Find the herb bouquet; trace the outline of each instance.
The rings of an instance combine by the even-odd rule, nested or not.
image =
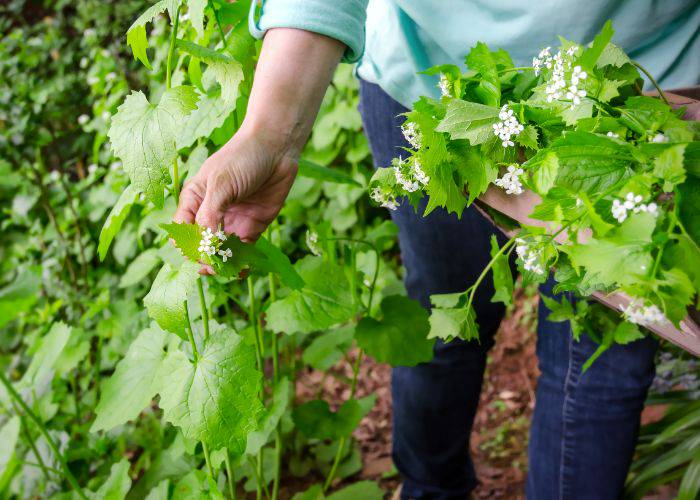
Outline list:
[[[570,320],[576,338],[584,331],[601,345],[593,359],[615,342],[624,344],[644,335],[638,327],[680,326],[689,306],[695,306],[700,285],[700,210],[700,147],[698,122],[682,121],[683,109],[673,110],[659,89],[659,97],[642,96],[642,70],[658,88],[652,77],[611,41],[614,32],[609,21],[587,48],[562,38],[560,50],[544,49],[532,60],[532,67],[515,67],[507,51],[492,51],[480,42],[466,56],[467,73],[452,65],[437,66],[425,73],[440,76],[441,100],[422,97],[405,116],[404,135],[411,146],[406,159],[394,158],[391,167],[377,170],[370,184],[370,195],[378,204],[396,210],[399,198],[406,197],[416,209],[423,195],[429,196],[424,216],[440,206],[458,215],[478,198],[510,197],[515,205],[527,199],[532,211],[523,225],[499,213],[490,212],[500,225],[516,225],[518,233],[501,248],[493,238],[491,260],[479,279],[463,293],[432,296],[431,337],[473,339],[479,334],[472,303],[475,290],[492,269],[496,290],[493,300],[510,304],[514,284],[507,258],[515,251],[518,268],[525,283],[544,283],[550,269],[555,268],[556,292],[570,292],[578,298],[622,292],[631,299],[619,312],[585,301],[544,299],[554,321]]]

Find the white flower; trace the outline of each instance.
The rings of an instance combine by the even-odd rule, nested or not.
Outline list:
[[[571,109],[577,106],[581,103],[581,98],[586,97],[586,91],[582,89],[578,89],[576,85],[570,85],[568,91],[566,95],[567,99],[572,100],[572,104]]]
[[[397,210],[398,206],[395,196],[391,193],[386,191],[379,187],[375,187],[370,193],[370,198],[381,206],[390,210]]]
[[[228,259],[232,257],[232,250],[228,248],[221,250],[221,249],[217,251],[218,255],[222,257],[222,262],[227,262]]]
[[[84,35],[86,38],[90,38],[96,35],[96,33],[95,29],[91,28],[88,28],[84,30]]]
[[[537,250],[531,250],[530,247],[525,240],[521,238],[516,238],[516,253],[523,263],[523,268],[527,271],[540,275],[544,274],[544,270],[541,263],[539,262],[540,254]]]
[[[570,46],[566,51],[566,54],[571,57],[575,56],[578,51],[580,47],[579,46],[574,44],[575,45]]]
[[[450,86],[451,86],[449,81],[445,75],[441,73],[440,78],[440,80],[438,84],[442,96],[449,96],[451,95]]]
[[[122,165],[123,164],[119,161],[115,161],[111,163],[109,168],[110,168],[111,171],[115,171],[119,169]]]
[[[227,237],[225,233],[221,230],[218,230],[214,235],[215,236],[222,242],[226,241]]]
[[[609,137],[614,138],[619,138],[619,134],[616,133],[611,131],[608,131],[606,135]]]
[[[640,195],[636,195],[630,191],[623,200],[618,199],[614,199],[611,209],[611,213],[616,220],[621,224],[628,216],[628,212],[631,211],[636,214],[642,212],[649,213],[655,217],[659,215],[657,203],[652,202],[648,204],[642,203],[644,198]]]
[[[95,164],[90,164],[87,168],[89,174],[93,174],[98,170],[98,166]]]
[[[109,111],[103,111],[101,115],[102,120],[107,121],[111,118],[111,113],[110,115]]]
[[[621,305],[621,310],[622,310],[626,319],[631,322],[643,326],[650,326],[656,324],[663,324],[666,320],[665,316],[658,306],[654,305],[646,305],[639,299],[635,299],[626,307]]]
[[[49,175],[49,179],[53,182],[57,182],[60,178],[61,174],[58,170],[52,170]]]
[[[81,114],[78,118],[78,123],[81,125],[85,125],[89,120],[89,116],[85,114]]]
[[[656,135],[649,139],[649,142],[656,143],[665,143],[669,142],[669,140],[667,136],[666,136],[662,133],[657,133]]]
[[[87,57],[86,58],[85,56],[80,59],[79,65],[81,69],[85,69],[88,65],[89,61]]]
[[[500,178],[495,180],[494,184],[502,188],[506,191],[506,194],[513,194],[520,195],[523,191],[523,187],[519,178],[525,171],[517,165],[510,165],[508,168],[506,173]]]
[[[417,191],[422,185],[426,185],[430,179],[422,169],[420,163],[416,157],[413,157],[413,162],[409,164],[408,162],[400,159],[394,162],[393,170],[397,181],[402,188],[409,193]]]
[[[96,84],[99,82],[99,78],[93,75],[89,75],[86,80],[88,84],[89,85],[91,86]]]
[[[407,122],[402,125],[402,130],[404,137],[409,144],[415,149],[420,149],[421,145],[422,135],[414,122]]]
[[[312,254],[319,257],[322,253],[321,247],[318,244],[318,233],[307,230],[306,235],[306,244]]]
[[[500,109],[499,116],[500,122],[493,124],[493,132],[502,142],[502,146],[504,147],[515,146],[512,137],[519,135],[524,130],[524,126],[518,122],[517,118],[515,117],[512,109],[510,109],[508,103]]]
[[[106,81],[113,81],[117,76],[115,72],[108,72],[105,77]]]
[[[581,66],[576,66],[573,68],[573,72],[571,78],[571,84],[575,86],[578,86],[579,82],[587,79],[587,74],[586,72],[582,70]]]

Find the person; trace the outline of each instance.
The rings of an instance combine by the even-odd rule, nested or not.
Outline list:
[[[277,215],[295,178],[297,160],[307,138],[336,64],[342,59],[359,64],[361,114],[376,166],[385,167],[408,146],[401,132],[402,115],[420,95],[439,96],[436,78],[417,73],[439,63],[461,64],[468,49],[478,41],[510,51],[517,66],[526,66],[543,47],[557,44],[557,35],[587,43],[610,17],[616,30],[615,42],[649,70],[664,88],[696,85],[700,78],[700,3],[693,0],[659,2],[652,0],[546,0],[528,3],[517,0],[369,0],[322,0],[266,0],[252,3],[250,32],[264,39],[245,120],[233,138],[205,162],[199,172],[183,188],[175,219],[215,228],[222,222],[225,231],[250,241],[258,237]],[[648,337],[625,346],[613,346],[583,375],[582,365],[598,346],[586,338],[574,342],[568,323],[548,323],[546,307],[540,306],[537,347],[540,370],[529,447],[529,471],[525,490],[529,499],[612,499],[620,496],[634,451],[644,399],[654,375],[655,339]],[[483,285],[477,295],[476,306],[481,342],[437,343],[433,361],[414,367],[396,367],[392,374],[393,414],[393,459],[404,480],[401,496],[405,499],[465,499],[478,482],[469,453],[469,435],[479,398],[487,353],[505,310],[488,300],[494,291]],[[430,294],[464,291],[488,262],[489,237],[496,230],[473,210],[467,208],[461,219],[438,210],[424,218],[406,203],[390,214],[398,227],[407,294],[428,308]],[[551,280],[541,292],[551,295]]]

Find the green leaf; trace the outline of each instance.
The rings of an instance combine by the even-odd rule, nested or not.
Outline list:
[[[169,485],[170,483],[168,479],[164,479],[158,483],[155,487],[150,490],[148,494],[145,498],[145,500],[169,500]]]
[[[324,500],[325,496],[323,493],[322,485],[316,484],[309,487],[305,492],[296,493],[292,498],[292,500]]]
[[[328,182],[340,184],[347,184],[361,187],[363,186],[348,174],[337,168],[324,167],[308,160],[301,158],[298,162],[298,176],[309,178],[324,182]]]
[[[700,248],[700,177],[691,176],[687,180],[676,188],[677,195],[676,199],[677,203],[676,208],[679,219],[685,229],[697,248]]]
[[[20,429],[20,420],[18,416],[14,415],[7,420],[0,428],[0,487],[4,483],[2,482],[10,478],[5,478],[5,473],[10,470],[12,461],[15,457],[15,451],[18,441]]]
[[[468,68],[476,72],[480,75],[478,86],[474,90],[476,95],[485,105],[500,107],[501,92],[499,75],[495,60],[487,45],[482,42],[478,42],[475,47],[471,48],[466,57],[466,64]]]
[[[226,121],[234,112],[236,108],[236,102],[226,102],[221,96],[221,90],[217,88],[211,90],[205,94],[198,91],[199,98],[197,102],[197,108],[188,115],[183,125],[181,126],[176,140],[178,150],[192,146],[199,138],[208,138],[213,134],[215,130],[224,125]]]
[[[98,253],[101,261],[103,261],[115,236],[118,234],[124,222],[128,216],[132,206],[137,201],[139,194],[130,184],[122,192],[104,223],[99,236]]]
[[[352,339],[354,338],[355,330],[354,326],[344,326],[319,334],[304,350],[302,357],[303,362],[315,369],[325,371],[342,359],[345,351],[352,345]]]
[[[617,326],[613,334],[614,341],[619,344],[627,344],[639,339],[644,338],[644,334],[640,331],[637,325],[625,321],[621,321]]]
[[[132,482],[129,476],[130,462],[125,458],[120,461],[112,465],[109,476],[103,485],[94,493],[89,496],[97,500],[124,500],[131,487]]]
[[[37,301],[39,292],[41,288],[41,278],[37,268],[29,268],[22,271],[14,278],[12,282],[0,290],[0,328],[13,320],[22,313],[27,311]]]
[[[49,331],[39,342],[38,347],[32,358],[32,361],[18,384],[19,388],[24,388],[33,387],[35,384],[44,382],[54,369],[55,365],[68,341],[73,329],[62,322],[55,322]]]
[[[467,303],[467,293],[452,293],[450,294],[439,294],[429,296],[433,305],[429,319],[430,325],[430,332],[427,338],[439,338],[448,341],[458,338],[465,340],[478,339],[479,337],[478,325],[476,321],[476,315],[473,307],[466,307]]]
[[[468,139],[471,145],[481,144],[494,137],[493,130],[493,126],[498,120],[499,108],[457,99],[454,99],[449,102],[446,114],[435,129],[436,132],[447,132],[453,140],[460,139]]]
[[[679,487],[678,492],[677,500],[692,500],[697,499],[700,495],[700,456],[698,456],[687,466]]]
[[[454,161],[458,166],[458,171],[461,176],[468,191],[468,204],[472,204],[475,199],[486,191],[491,183],[498,177],[498,167],[487,156],[483,154],[476,148],[471,147],[463,148],[454,148],[455,142],[450,144],[450,152],[454,157]],[[451,183],[450,190],[446,198],[446,206],[451,197],[457,197],[460,201],[464,196],[460,187],[455,185],[453,180],[450,179]],[[459,214],[464,207],[463,200],[460,204],[456,200],[452,202],[451,208]],[[448,171],[443,175],[449,175]]]
[[[290,400],[291,390],[291,383],[287,378],[283,378],[275,384],[272,398],[272,405],[266,409],[264,415],[260,421],[256,430],[248,434],[245,454],[251,456],[255,456],[262,447],[269,441],[270,437],[277,427],[280,420],[287,409]]]
[[[161,261],[158,250],[154,248],[150,248],[138,255],[129,265],[121,277],[119,284],[119,288],[127,288],[138,284],[146,278],[150,273]]]
[[[508,259],[507,254],[501,254],[493,261],[492,269],[495,292],[491,300],[493,302],[501,302],[507,305],[511,305],[514,288],[513,278]],[[492,235],[490,240],[491,246],[491,250],[490,254],[493,259],[500,249],[496,236]]]
[[[618,46],[612,43],[608,43],[603,50],[595,65],[598,67],[604,67],[609,65],[617,67],[621,67],[632,62],[625,52]]]
[[[691,280],[688,275],[678,268],[674,268],[667,270],[663,270],[661,279],[657,282],[657,294],[663,302],[663,309],[666,317],[678,327],[680,321],[684,319],[687,313],[687,308],[693,301],[696,291]]]
[[[580,65],[585,69],[589,71],[593,70],[604,51],[612,39],[614,32],[612,27],[612,23],[609,19],[603,27],[601,31],[594,39],[593,43],[582,54],[579,60]]]
[[[306,285],[301,290],[294,290],[287,296],[271,304],[267,311],[266,317],[269,328],[275,332],[291,334],[295,332],[308,333],[317,330],[321,330],[350,319],[354,311],[350,287],[343,269],[337,265],[326,261],[319,257],[307,256],[294,266]]]
[[[544,155],[542,161],[537,164],[537,166],[532,175],[533,187],[536,192],[541,195],[546,195],[552,187],[554,187],[557,176],[558,175],[559,165],[558,159],[555,153],[551,152]]]
[[[177,39],[176,45],[179,49],[204,62],[207,64],[215,79],[221,87],[221,94],[222,100],[226,103],[234,104],[239,95],[238,88],[244,77],[242,65],[227,55],[189,41]]]
[[[96,432],[100,430],[108,431],[131,420],[135,420],[143,409],[148,405],[158,392],[160,381],[156,376],[165,357],[166,334],[155,325],[141,331],[137,337],[130,346],[125,356],[117,365],[114,374],[102,384],[100,401],[95,410],[96,418],[91,427],[91,432]]]
[[[359,499],[366,500],[382,500],[384,497],[384,493],[380,487],[373,481],[359,481],[344,488],[328,496],[326,500],[355,500]]]
[[[383,318],[379,321],[370,317],[365,317],[357,324],[355,336],[358,345],[377,361],[389,364],[393,366],[412,366],[432,360],[434,340],[428,340],[427,336],[430,328],[427,311],[421,307],[418,302],[403,296],[393,295],[383,299],[380,306]]]
[[[322,400],[312,400],[295,408],[292,415],[295,424],[302,433],[309,437],[319,439],[338,439],[349,436],[359,424],[362,419],[371,409],[374,405],[376,400],[376,393],[364,398],[348,400],[339,408],[338,412],[332,412],[327,402]]]
[[[663,181],[663,190],[666,192],[671,192],[675,186],[684,182],[686,178],[686,173],[684,165],[684,154],[686,146],[685,143],[671,146],[663,151],[655,160],[653,174]]]
[[[584,244],[563,245],[559,249],[569,255],[574,266],[584,268],[588,278],[604,286],[623,285],[632,285],[638,282],[649,270],[653,260],[646,247],[651,243],[651,236],[655,226],[655,219],[651,214],[641,213],[634,215],[610,232],[608,236],[598,239],[593,238]]]
[[[525,125],[524,129],[521,133],[516,136],[516,142],[525,147],[535,150],[539,148],[538,140],[539,136],[537,128],[529,124]]]
[[[166,231],[168,235],[173,241],[175,245],[188,260],[195,263],[203,259],[198,249],[201,241],[203,228],[197,224],[192,224],[173,222],[166,224],[160,224],[160,227]]]
[[[123,167],[129,176],[134,189],[141,192],[159,208],[163,207],[164,198],[163,190],[170,181],[169,166],[177,157],[176,139],[185,123],[185,117],[196,108],[197,95],[194,89],[188,86],[180,86],[165,91],[158,104],[151,104],[141,91],[133,91],[119,107],[117,113],[112,117],[110,129],[108,133],[114,154],[122,160]]]
[[[181,0],[160,0],[142,13],[127,31],[127,43],[131,48],[135,58],[142,62],[148,69],[152,69],[149,62],[146,50],[148,47],[148,42],[145,29],[145,26],[159,15],[167,10],[171,20],[171,25],[177,9],[181,4]]]
[[[571,131],[566,133],[552,144],[549,148],[541,150],[524,164],[527,168],[536,169],[549,159],[550,154],[555,154],[559,164],[558,175],[555,184],[559,187],[567,188],[574,192],[583,191],[591,197],[601,194],[607,190],[631,176],[633,172],[632,167],[636,160],[630,149],[630,145],[618,142],[608,137],[581,131]]]
[[[255,430],[262,407],[258,396],[261,384],[262,376],[256,368],[255,347],[246,344],[240,336],[225,328],[211,334],[194,363],[190,362],[182,351],[177,350],[169,353],[162,365],[162,376],[165,382],[160,390],[160,405],[164,412],[164,419],[181,428],[186,438],[207,442],[212,449],[226,448],[235,455],[241,455],[246,449],[246,438],[251,431]]]
[[[189,19],[198,37],[200,38],[204,36],[204,26],[205,10],[208,4],[208,0],[187,0]]]
[[[184,261],[180,268],[174,269],[166,262],[159,272],[149,292],[144,298],[144,304],[150,317],[156,321],[161,328],[177,335],[184,340],[187,340],[187,330],[189,326],[188,315],[185,302],[189,291],[193,288],[199,275],[199,265],[189,261]]]
[[[560,304],[554,299],[540,293],[540,297],[550,312],[547,318],[548,321],[553,322],[557,322],[574,321],[576,318],[576,314],[571,303],[570,303],[564,295]]]
[[[597,96],[598,100],[604,103],[609,102],[616,97],[619,96],[619,88],[627,83],[626,81],[603,79]]]

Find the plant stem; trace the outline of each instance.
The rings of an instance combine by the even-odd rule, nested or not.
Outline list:
[[[279,493],[279,489],[281,473],[282,441],[280,426],[279,421],[275,429],[275,454],[274,473],[272,495],[272,500],[277,500]],[[276,333],[272,331],[272,349],[273,371],[273,383],[275,388],[279,382],[279,357],[278,338]],[[274,274],[270,273],[268,277],[269,282],[270,300],[273,303],[276,299],[276,286]]]
[[[476,290],[485,277],[488,272],[493,266],[496,261],[502,255],[509,249],[512,247],[515,242],[516,237],[512,237],[503,247],[501,247],[495,256],[491,259],[487,265],[483,270],[471,288],[466,307],[468,308],[472,305],[474,297]]]
[[[205,340],[208,340],[210,335],[209,324],[209,316],[204,293],[203,286],[203,280],[204,278],[200,275],[197,281],[197,285],[200,303],[201,312],[203,325],[204,337]]]
[[[656,89],[659,94],[660,98],[668,105],[670,105],[664,93],[660,87],[658,83],[654,78],[642,65],[635,61],[632,61],[632,64],[638,69],[644,73]]]
[[[166,89],[171,89],[171,81],[172,65],[177,34],[178,29],[179,25],[179,16],[181,7],[179,5],[175,13],[174,19],[172,20],[173,24],[171,31],[168,52],[166,62]]]
[[[339,446],[337,451],[331,468],[323,486],[323,492],[325,492],[330,486],[334,478],[342,456],[347,438],[344,435],[339,442]],[[355,396],[360,366],[364,354],[362,349],[359,349],[355,362],[353,365],[353,376],[351,384],[351,392],[348,400],[352,400]]]
[[[236,500],[236,488],[235,477],[234,477],[229,454],[228,450],[226,450],[225,457],[225,464],[226,472],[228,479],[228,483],[229,493],[232,500]]]
[[[254,284],[252,276],[248,274],[247,281],[249,300],[249,321],[254,329],[254,333],[256,348],[256,356],[257,366],[260,372],[264,374],[264,369],[261,342],[259,331],[259,323],[256,311],[255,302],[255,297]],[[257,500],[262,499],[262,486],[260,477],[262,476],[262,449],[260,449],[257,455],[257,463],[253,467],[255,471],[257,491]],[[261,401],[264,402],[264,384],[259,396]]]
[[[192,350],[195,362],[196,363],[198,361],[199,355],[196,343],[194,337],[193,332],[190,321],[188,310],[187,302],[186,300],[183,302],[185,314],[186,316],[187,326],[186,330],[188,337]]]
[[[213,483],[217,483],[216,482],[214,478],[214,473],[213,468],[211,462],[209,449],[207,445],[203,440],[202,443],[203,452],[208,471],[208,474]]]
[[[215,21],[225,49],[226,47],[227,49],[227,41],[226,36],[223,30],[220,19],[218,9],[216,9],[212,6],[211,6],[214,12]],[[208,3],[211,5],[211,2]]]
[[[51,481],[51,477],[49,475],[49,468],[47,467],[36,446],[36,444],[29,431],[25,416],[20,413],[15,402],[13,402],[14,409],[20,420],[20,424],[24,435],[38,462],[38,464],[42,471],[47,482]],[[61,475],[60,471],[54,471]]]
[[[5,387],[9,395],[28,417],[35,423],[46,440],[53,453],[59,461],[66,479],[67,479],[73,489],[81,499],[88,499],[71,471],[65,458],[57,445],[42,422],[32,411],[17,392],[3,371],[0,369],[0,381]]]
[[[179,17],[181,6],[178,6],[176,10],[171,31],[168,52],[166,62],[166,89],[170,89],[172,82],[172,68],[175,45],[179,23]],[[173,161],[173,193],[176,203],[178,202],[180,193],[179,176],[178,160],[177,155]]]

